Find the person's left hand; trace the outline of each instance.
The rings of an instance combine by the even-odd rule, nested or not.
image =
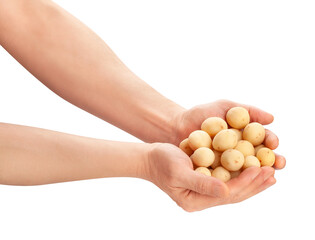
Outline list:
[[[270,124],[274,119],[272,115],[264,111],[252,106],[241,104],[226,100],[220,100],[215,102],[196,106],[196,107],[181,112],[176,115],[173,119],[172,124],[175,130],[175,134],[170,137],[170,142],[177,146],[183,139],[187,138],[192,131],[200,129],[202,122],[209,117],[214,117],[212,116],[220,117],[224,119],[226,114],[229,109],[233,107],[240,106],[245,108],[249,111],[250,117],[251,122],[258,122],[264,125]],[[267,129],[266,130],[266,135],[264,143],[265,146],[273,150],[277,148],[279,143],[278,137],[274,133]],[[277,169],[281,169],[285,167],[286,161],[284,157],[280,155],[276,154],[276,160],[274,166]]]

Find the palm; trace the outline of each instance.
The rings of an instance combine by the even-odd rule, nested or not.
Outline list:
[[[242,201],[262,191],[275,183],[273,176],[274,172],[273,168],[269,167],[258,168],[254,167],[246,169],[240,176],[231,180],[226,184],[219,180],[193,171],[193,167],[191,161],[187,155],[183,153],[180,149],[170,144],[156,144],[154,149],[151,151],[148,165],[150,180],[165,192],[181,207],[188,211],[193,211],[200,210],[214,206]]]

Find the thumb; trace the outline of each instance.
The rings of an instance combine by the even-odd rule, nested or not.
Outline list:
[[[215,197],[223,198],[227,196],[229,191],[228,192],[228,188],[226,184],[220,180],[213,177],[210,177],[194,171],[190,169],[187,173],[182,175],[183,179],[182,183],[184,188],[194,191],[200,194]]]

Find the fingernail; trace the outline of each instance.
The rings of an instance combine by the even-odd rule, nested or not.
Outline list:
[[[268,172],[264,177],[264,181],[265,181],[274,174],[274,171],[270,171],[272,172]]]
[[[253,175],[252,173],[251,180],[253,180],[260,174],[261,170],[259,168],[259,172],[258,169]]]

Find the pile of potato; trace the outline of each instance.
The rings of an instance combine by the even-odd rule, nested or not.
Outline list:
[[[239,175],[241,171],[249,167],[254,166],[260,167],[263,166],[273,166],[275,159],[275,155],[273,151],[262,144],[265,138],[265,129],[260,123],[254,122],[250,122],[250,117],[248,112],[245,108],[239,107],[234,107],[229,110],[226,115],[226,121],[218,117],[211,117],[205,120],[201,126],[201,130],[197,130],[191,133],[188,138],[183,140],[179,146],[191,159],[193,163],[195,171],[217,178],[225,182]]]

